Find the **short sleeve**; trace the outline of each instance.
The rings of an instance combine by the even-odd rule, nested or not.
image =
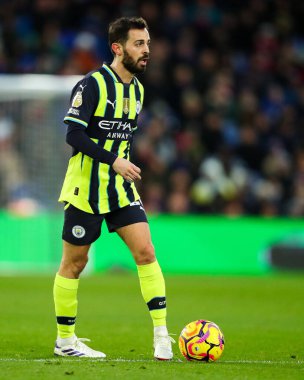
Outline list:
[[[84,78],[76,84],[72,91],[71,96],[69,109],[63,121],[67,124],[72,123],[77,123],[86,127],[88,126],[90,119],[94,113],[97,107],[99,99],[99,92],[96,81],[92,76]]]

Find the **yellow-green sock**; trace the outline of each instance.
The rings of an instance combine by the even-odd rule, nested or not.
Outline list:
[[[149,264],[143,265],[138,265],[137,267],[141,290],[144,299],[148,306],[153,323],[154,327],[166,325],[166,300],[165,283],[163,275],[160,267],[157,261]]]
[[[53,291],[56,317],[57,321],[58,336],[61,338],[68,338],[73,336],[75,331],[75,323],[77,312],[77,294],[79,279],[72,279],[66,278],[61,276],[57,273],[55,278]]]

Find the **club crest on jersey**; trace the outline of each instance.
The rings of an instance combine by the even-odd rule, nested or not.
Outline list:
[[[79,85],[80,89],[80,90],[77,91],[76,94],[73,99],[72,103],[72,107],[79,108],[82,104],[83,101],[82,96],[83,91],[86,86]]]
[[[123,98],[123,112],[126,114],[130,113],[129,112],[129,107],[130,103],[129,98]]]

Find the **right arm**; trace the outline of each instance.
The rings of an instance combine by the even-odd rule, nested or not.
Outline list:
[[[135,165],[129,161],[123,158],[118,157],[113,153],[106,150],[99,146],[93,141],[88,136],[85,131],[85,127],[79,124],[71,123],[68,127],[66,138],[66,142],[70,145],[75,149],[94,159],[112,166],[116,173],[120,174],[125,179],[128,181],[140,180],[141,178],[140,174],[141,170]]]

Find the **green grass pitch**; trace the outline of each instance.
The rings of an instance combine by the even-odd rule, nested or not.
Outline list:
[[[108,358],[103,361],[74,358],[54,358],[53,347],[56,334],[52,295],[53,278],[49,276],[32,277],[24,276],[14,277],[4,276],[0,277],[0,379],[131,379],[226,379],[264,379],[304,379],[304,273],[290,274],[275,274],[264,276],[166,276],[168,305],[168,325],[176,340],[184,325],[195,319],[209,319],[218,324],[224,332],[226,344],[222,357],[215,363],[188,362],[183,359],[176,344],[174,348],[175,358],[170,362],[159,362],[152,359],[152,323],[141,295],[135,273],[109,274],[82,277],[79,292],[79,307],[77,329],[77,336],[91,338],[91,347],[106,352]]]

